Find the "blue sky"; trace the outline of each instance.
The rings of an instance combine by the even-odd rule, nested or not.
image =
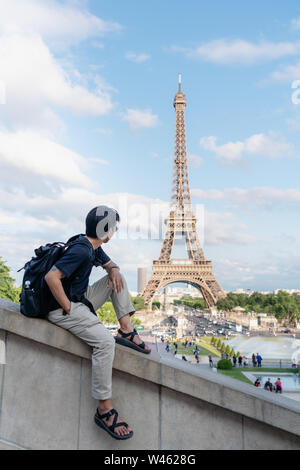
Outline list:
[[[207,258],[212,260],[215,273],[224,290],[234,290],[239,287],[263,290],[282,288],[299,288],[300,240],[299,230],[300,106],[292,101],[292,83],[300,77],[300,14],[295,0],[258,2],[174,0],[142,2],[134,0],[90,1],[26,0],[0,0],[1,17],[0,22],[0,84],[5,90],[5,101],[0,106],[0,198],[0,253],[12,268],[14,276],[20,281],[16,271],[32,254],[33,248],[39,244],[68,237],[83,230],[83,219],[89,209],[104,202],[120,208],[122,221],[126,219],[119,206],[126,201],[130,227],[137,222],[133,205],[143,206],[142,232],[147,231],[148,223],[156,225],[156,219],[147,220],[151,205],[158,202],[166,204],[170,200],[175,116],[172,101],[177,90],[178,72],[182,72],[183,90],[187,98],[186,118],[190,181],[193,203],[204,206],[204,248]],[[131,289],[136,291],[136,268],[146,265],[150,276],[152,260],[159,255],[161,240],[113,239],[106,252],[122,267]]]

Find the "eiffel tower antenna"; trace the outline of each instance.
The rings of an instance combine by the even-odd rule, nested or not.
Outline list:
[[[182,78],[180,72],[178,91],[174,99],[174,106],[176,113],[175,138],[174,152],[173,175],[170,213],[166,222],[167,227],[158,260],[153,260],[153,267],[151,276],[142,295],[150,311],[154,294],[169,284],[176,282],[185,282],[199,289],[208,308],[214,306],[219,298],[226,296],[213,274],[211,261],[206,260],[198,236],[196,228],[196,218],[193,212],[189,182],[185,124],[185,116],[186,98],[182,91]],[[188,259],[173,259],[171,256],[176,234],[185,237]]]

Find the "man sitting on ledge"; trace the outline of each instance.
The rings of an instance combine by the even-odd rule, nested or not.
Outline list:
[[[92,359],[92,397],[99,401],[94,419],[96,423],[113,437],[117,439],[127,439],[133,436],[132,428],[118,417],[118,412],[113,408],[112,399],[112,368],[114,356],[115,342],[132,348],[147,355],[151,351],[140,338],[133,326],[130,318],[135,312],[128,290],[126,282],[118,267],[104,252],[101,245],[109,241],[117,229],[119,216],[115,210],[105,206],[98,206],[90,211],[86,219],[86,234],[77,236],[68,241],[77,241],[69,247],[46,275],[45,280],[50,290],[50,305],[48,317],[49,321],[71,332],[93,348]],[[108,298],[111,298],[120,327],[115,339],[94,313],[105,303]],[[107,275],[88,287],[89,276],[94,265],[101,266],[107,271]]]

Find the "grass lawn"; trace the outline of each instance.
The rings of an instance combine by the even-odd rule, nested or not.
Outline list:
[[[203,355],[208,356],[209,353],[211,353],[212,357],[220,357],[221,355],[213,346],[201,340],[197,340],[196,344],[199,346],[199,355]],[[183,355],[189,355],[193,356],[193,351],[194,347],[189,347],[185,348],[181,342],[177,342],[178,346],[178,348],[177,353]],[[173,345],[173,342],[171,342],[171,350],[174,352],[175,349]]]
[[[256,375],[259,372],[263,373],[268,372],[273,372],[277,373],[280,378],[280,373],[296,373],[299,371],[296,369],[281,369],[275,368],[277,369],[267,368],[234,368],[230,370],[218,370],[218,372],[222,373],[222,374],[227,376],[247,383],[253,385],[253,384],[250,380],[246,378],[242,372],[255,372]]]

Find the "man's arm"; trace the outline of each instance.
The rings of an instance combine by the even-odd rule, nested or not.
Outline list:
[[[65,276],[60,270],[53,266],[49,272],[45,275],[45,280],[48,285],[51,292],[64,311],[69,314],[70,312],[71,303],[66,295],[61,281]]]
[[[119,293],[123,290],[124,286],[123,278],[122,277],[120,273],[120,269],[111,259],[110,261],[102,266],[107,272],[109,276],[108,284],[108,288],[112,282],[114,290],[118,293]]]

